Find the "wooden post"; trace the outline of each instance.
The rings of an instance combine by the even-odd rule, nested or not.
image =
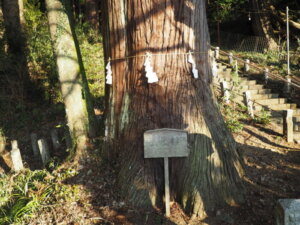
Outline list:
[[[287,75],[290,75],[290,59],[289,44],[289,9],[290,8],[286,7],[286,25],[287,29],[286,27],[287,31]]]
[[[169,217],[170,215],[170,196],[169,179],[169,166],[168,157],[164,157],[164,169],[165,185],[165,202],[166,212],[166,216]]]
[[[228,58],[228,62],[231,66],[233,63],[233,53],[229,53]]]
[[[41,139],[39,140],[38,141],[38,145],[40,153],[42,160],[43,165],[45,166],[50,159],[50,157],[48,145],[45,139]]]
[[[251,95],[250,91],[245,91],[245,105],[246,103],[248,114],[252,117],[250,118],[254,118],[253,103],[253,101],[251,99]]]
[[[35,157],[36,157],[40,155],[37,142],[38,138],[37,140],[37,134],[35,133],[33,133],[30,135],[31,139],[31,143],[34,156]]]
[[[18,144],[16,140],[15,140],[11,141],[11,143],[12,148],[11,152],[10,152],[13,165],[13,170],[17,172],[19,172],[19,171],[24,169],[24,168],[21,155],[20,151],[18,147]]]
[[[218,47],[216,47],[215,50],[215,55],[214,55],[216,60],[219,59],[219,52],[220,48]]]
[[[53,146],[55,150],[59,149],[61,145],[59,140],[58,137],[58,133],[56,129],[52,129],[54,130],[51,130],[51,138]]]
[[[221,88],[222,94],[224,98],[226,104],[228,104],[230,100],[229,101],[230,97],[230,94],[228,86],[228,83],[226,81],[222,81],[221,84]]]
[[[244,64],[244,68],[245,72],[248,72],[250,69],[250,60],[248,59],[246,59]]]
[[[287,142],[293,142],[293,111],[292,109],[288,109],[283,111],[283,136],[284,134],[287,138]]]

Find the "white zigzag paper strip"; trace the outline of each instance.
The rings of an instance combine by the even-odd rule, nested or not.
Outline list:
[[[196,78],[200,77],[198,75],[198,70],[196,69],[196,65],[192,56],[191,52],[189,52],[188,61],[188,62],[192,64],[192,71],[194,78],[198,79]]]
[[[106,80],[106,84],[112,85],[112,73],[110,61],[109,61],[106,66],[106,75],[107,73]]]
[[[147,79],[148,77],[148,83],[153,83],[158,82],[158,78],[156,74],[153,70],[153,67],[151,65],[151,55],[148,53],[146,57],[145,63],[144,63],[146,74]]]

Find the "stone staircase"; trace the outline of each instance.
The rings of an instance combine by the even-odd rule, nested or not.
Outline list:
[[[218,94],[222,94],[221,83],[225,80],[227,84],[227,88],[233,95],[232,100],[237,103],[245,105],[244,94],[247,90],[251,95],[251,99],[253,102],[253,108],[254,114],[257,114],[263,109],[270,112],[271,116],[271,121],[281,125],[282,127],[283,121],[283,111],[289,109],[293,109],[293,120],[294,140],[298,142],[300,141],[300,108],[297,108],[296,104],[292,103],[286,98],[282,98],[279,93],[275,93],[276,90],[273,90],[269,88],[266,88],[264,84],[258,80],[252,78],[257,77],[257,73],[254,77],[248,74],[241,74],[237,77],[233,76],[232,69],[221,63],[217,63],[218,72],[218,76],[213,79],[215,90]],[[260,77],[264,77],[261,74]]]

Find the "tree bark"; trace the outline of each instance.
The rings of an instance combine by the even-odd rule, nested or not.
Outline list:
[[[98,32],[99,28],[99,15],[98,11],[99,7],[99,1],[97,0],[86,0],[85,3],[85,11],[86,19],[93,28]]]
[[[113,83],[108,92],[109,100],[106,121],[108,139],[112,140],[115,146],[114,150],[120,166],[120,170],[118,182],[123,195],[134,205],[144,207],[162,205],[163,185],[163,159],[143,159],[143,133],[147,130],[162,128],[173,128],[187,130],[190,152],[189,157],[184,159],[174,158],[170,159],[170,178],[172,198],[180,202],[187,211],[194,215],[205,216],[207,212],[225,204],[235,205],[243,200],[243,189],[242,180],[243,170],[233,137],[227,129],[213,97],[211,86],[211,73],[209,63],[209,37],[207,25],[204,0],[194,1],[176,0],[130,0],[126,1],[108,0],[105,3],[104,17],[109,19],[108,31],[105,36],[109,38],[104,49],[106,58],[111,57]],[[145,57],[146,52],[152,53],[152,65],[159,78],[159,82],[152,84],[147,83],[144,68]],[[194,56],[199,72],[199,79],[195,79],[191,73],[191,65],[187,61],[187,55],[189,51],[196,52]]]
[[[252,15],[253,16],[252,23],[252,27],[255,34],[255,35],[264,37],[267,39],[267,43],[269,50],[278,50],[278,45],[275,39],[275,36],[271,23],[270,15],[272,14],[270,12],[266,12],[266,10],[270,11],[269,5],[270,7],[270,5],[269,1],[257,0],[251,0],[250,5],[251,3],[251,7],[254,12]]]
[[[21,24],[20,11],[21,13],[20,7],[22,10],[23,6],[19,6],[19,1],[17,0],[2,0],[2,5],[5,29],[6,31],[7,40],[9,47],[9,51],[13,54],[17,55],[21,54],[24,58],[25,56],[25,50],[26,45],[25,38]]]
[[[2,10],[4,22],[5,30],[5,34],[8,46],[7,56],[9,61],[13,66],[10,70],[5,72],[8,76],[8,80],[11,79],[18,82],[17,88],[11,87],[19,95],[18,99],[20,102],[26,98],[30,97],[31,98],[35,98],[35,89],[30,79],[27,62],[27,46],[25,33],[24,26],[25,28],[25,23],[23,15],[23,5],[21,0],[1,0],[2,6]]]
[[[88,133],[92,136],[94,136],[95,131],[93,126],[95,121],[94,118],[93,110],[82,61],[75,33],[74,33],[68,16],[69,10],[69,0],[46,0],[46,4],[50,31],[58,72],[60,84],[65,106],[68,124],[74,147],[76,147],[76,155],[81,154],[81,150],[85,149]]]

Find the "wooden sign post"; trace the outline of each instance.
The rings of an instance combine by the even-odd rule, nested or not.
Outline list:
[[[144,133],[144,158],[164,158],[164,165],[165,187],[165,194],[166,216],[169,217],[170,215],[170,199],[169,176],[169,168],[168,157],[187,157],[189,153],[187,142],[187,132],[182,130],[174,129],[162,128],[164,129],[149,130]]]

